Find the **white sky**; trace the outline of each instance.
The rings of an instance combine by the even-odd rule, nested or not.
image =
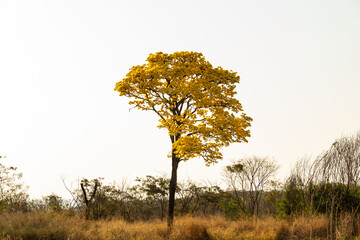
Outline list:
[[[200,51],[214,65],[238,72],[241,78],[237,91],[246,113],[254,119],[251,129],[252,135],[248,143],[234,144],[223,150],[224,160],[218,164],[208,167],[198,158],[179,165],[179,179],[209,180],[221,182],[221,170],[230,160],[253,155],[273,157],[281,166],[279,177],[286,176],[297,159],[305,155],[315,157],[328,148],[334,140],[342,136],[355,134],[360,128],[360,0],[333,1],[329,0],[276,1],[223,1],[183,1],[147,1],[92,1],[56,0],[32,1],[0,0],[0,155],[7,155],[2,163],[15,166],[24,174],[24,181],[30,188],[29,192],[34,198],[54,193],[70,198],[62,184],[61,176],[65,176],[69,185],[80,177],[92,178],[103,177],[109,181],[119,181],[127,176],[130,182],[137,176],[142,177],[148,174],[170,173],[171,163],[166,157],[170,147],[170,140],[166,132],[157,128],[157,118],[153,112],[129,111],[128,98],[119,97],[113,90],[115,83],[123,78],[131,66],[144,63],[149,53],[160,51],[171,53],[175,51]]]

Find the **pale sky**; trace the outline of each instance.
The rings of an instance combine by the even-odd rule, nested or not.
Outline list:
[[[237,72],[241,79],[237,88],[239,101],[243,104],[245,113],[253,118],[249,143],[237,143],[223,149],[224,160],[207,168],[201,159],[192,159],[179,165],[179,179],[207,180],[220,182],[222,169],[232,160],[254,155],[271,157],[280,164],[279,178],[285,177],[298,158],[306,155],[314,158],[329,148],[334,140],[346,135],[352,135],[360,130],[360,1],[305,0],[221,1],[208,0],[198,1],[146,0],[142,1],[38,0],[28,1],[0,0],[0,155],[7,155],[1,163],[18,167],[32,197],[39,197],[53,193],[70,198],[62,183],[61,176],[65,177],[68,184],[81,177],[92,178],[103,177],[108,181],[119,181],[127,177],[131,183],[136,176],[158,175],[164,172],[170,175],[171,163],[166,156],[170,149],[170,140],[166,132],[157,128],[157,117],[153,112],[129,111],[128,99],[113,91],[116,82],[123,78],[131,66],[143,64],[149,53],[183,51],[200,51],[213,65]]]

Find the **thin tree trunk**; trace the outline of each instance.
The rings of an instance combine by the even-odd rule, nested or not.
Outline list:
[[[310,198],[311,199],[310,202],[310,215],[311,213],[310,218],[310,234],[309,239],[313,239],[313,214],[314,216],[313,209],[313,195],[311,195]]]
[[[330,220],[329,218],[330,224],[329,223],[330,233],[330,239],[333,240],[335,239],[335,226],[334,219],[335,221],[334,211],[335,201],[335,197],[332,197],[331,207],[330,214]]]
[[[177,171],[178,165],[180,161],[179,158],[177,158],[174,152],[175,151],[173,148],[172,153],[172,170],[170,182],[169,191],[169,198],[168,225],[169,228],[172,228],[173,224],[174,215],[175,199],[175,195],[177,183]]]

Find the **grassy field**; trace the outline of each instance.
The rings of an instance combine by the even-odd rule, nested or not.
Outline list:
[[[164,239],[195,240],[203,240],[262,239],[309,239],[311,231],[313,239],[327,239],[327,222],[326,218],[320,216],[315,218],[311,221],[305,218],[296,218],[292,221],[280,220],[270,217],[253,220],[228,221],[220,217],[200,218],[194,218],[189,216],[176,218],[173,230],[169,232],[165,222],[157,220],[146,222],[138,222],[130,223],[123,220],[111,219],[113,220],[85,221],[81,216],[64,213],[38,212],[40,213],[24,213],[4,214],[0,216],[0,229],[1,239],[21,239],[26,240],[31,239],[50,240],[89,240],[103,240],[108,239],[119,240],[124,239],[128,240],[133,239],[160,240]],[[341,231],[337,234],[340,239],[346,239],[348,222],[343,218]]]

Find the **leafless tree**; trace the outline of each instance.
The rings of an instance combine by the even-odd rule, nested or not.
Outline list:
[[[75,191],[71,189],[67,186],[65,181],[65,177],[62,176],[61,178],[64,186],[65,188],[70,194],[72,198],[70,202],[69,203],[69,208],[80,209],[81,207],[81,202],[78,197],[74,194],[74,192],[78,192],[79,190],[79,189]]]
[[[316,161],[316,163],[321,171],[320,173],[324,182],[329,182],[340,183],[345,185],[349,188],[351,186],[356,186],[359,184],[360,176],[360,130],[356,135],[349,137],[343,137],[335,141],[332,145],[329,150],[323,153]]]
[[[346,192],[349,194],[350,188],[359,186],[360,176],[360,130],[358,133],[352,136],[339,138],[331,145],[330,149],[325,152],[318,157],[315,162],[316,165],[319,170],[319,174],[323,183],[341,184],[346,187]],[[331,209],[329,209],[330,214],[329,221],[329,238],[334,239],[338,224],[338,220],[339,208],[342,201],[341,196],[335,192],[331,198]],[[353,221],[353,234],[358,234],[357,220],[358,212],[360,205],[352,207],[351,213]]]
[[[226,167],[224,173],[224,177],[229,187],[234,193],[241,208],[248,211],[250,215],[255,216],[259,215],[259,210],[260,204],[263,198],[264,193],[270,185],[271,181],[272,181],[275,174],[279,168],[279,165],[273,160],[271,160],[267,157],[260,157],[254,156],[241,159]]]

